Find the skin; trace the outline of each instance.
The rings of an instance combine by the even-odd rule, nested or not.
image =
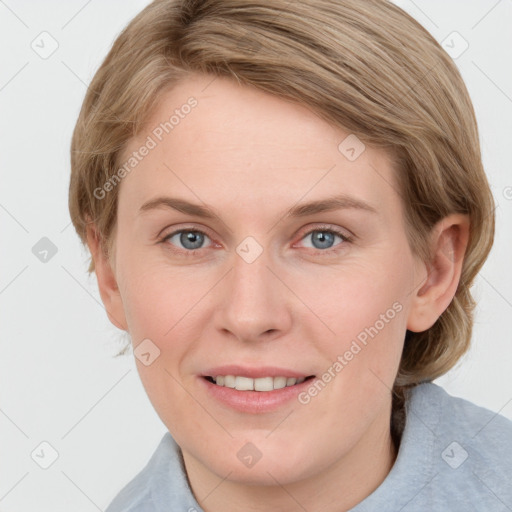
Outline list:
[[[140,147],[154,128],[193,95],[199,104],[121,181],[113,256],[109,260],[101,250],[93,224],[88,231],[88,244],[94,259],[100,293],[111,322],[130,333],[134,347],[148,337],[161,352],[149,367],[136,360],[141,380],[156,411],[181,448],[190,484],[197,499],[205,511],[343,511],[355,506],[382,483],[397,455],[390,436],[391,389],[398,369],[406,329],[418,332],[428,329],[451,302],[459,280],[469,227],[467,217],[457,214],[445,218],[434,228],[430,242],[435,258],[427,265],[414,257],[406,239],[402,205],[391,162],[383,151],[369,147],[354,161],[349,161],[337,148],[349,133],[329,125],[306,108],[223,78],[192,75],[165,95],[142,133],[127,146],[125,156]],[[305,406],[296,400],[271,413],[253,414],[234,411],[207,396],[197,377],[207,367],[233,363],[251,366],[280,366],[320,377],[363,329],[372,325],[398,300],[403,309]],[[286,218],[287,211],[298,203],[328,198],[336,191],[369,202],[378,213],[347,209],[313,214],[302,218]],[[219,216],[206,220],[167,208],[138,211],[144,203],[164,194],[207,206]],[[185,255],[191,249],[181,243],[179,235],[160,243],[160,239],[176,230],[196,228],[208,232],[195,255]],[[247,236],[255,237],[263,253],[249,264],[235,250]],[[313,229],[325,230],[324,224],[354,238],[350,243],[335,235],[325,249],[314,238]],[[263,454],[251,469],[242,464],[236,453],[249,441]]]

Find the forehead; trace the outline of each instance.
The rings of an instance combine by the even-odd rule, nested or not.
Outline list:
[[[129,143],[121,158],[121,164],[144,146],[151,147],[123,180],[121,198],[123,203],[139,207],[154,196],[169,193],[195,200],[199,198],[216,207],[230,205],[253,211],[262,205],[292,205],[301,199],[312,200],[339,193],[350,195],[374,205],[378,209],[389,209],[389,215],[401,213],[394,171],[386,153],[363,145],[353,134],[328,124],[307,107],[237,83],[226,78],[193,75],[162,95],[160,102],[140,134]]]

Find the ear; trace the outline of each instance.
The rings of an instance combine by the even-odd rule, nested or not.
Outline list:
[[[105,253],[100,241],[100,236],[96,228],[93,224],[89,224],[86,229],[87,235],[87,244],[92,256],[100,294],[103,303],[109,319],[113,325],[122,330],[127,331],[127,324],[120,292],[117,283],[115,275],[108,257]]]
[[[408,315],[407,329],[414,332],[421,332],[430,328],[450,304],[456,292],[460,279],[464,257],[469,238],[469,216],[461,214],[452,214],[439,221],[433,228],[430,241],[432,258],[429,264],[421,263],[423,278],[423,284],[413,291],[414,295]]]

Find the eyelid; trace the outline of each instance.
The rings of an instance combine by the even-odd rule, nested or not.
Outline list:
[[[209,237],[213,241],[214,238],[207,228],[200,227],[189,225],[190,226],[184,225],[186,226],[180,226],[173,229],[167,233],[164,234],[163,233],[172,226],[168,226],[159,231],[155,238],[161,241],[166,238],[168,238],[178,233],[185,231],[195,232],[199,232]]]
[[[346,229],[338,227],[334,225],[324,224],[320,223],[315,225],[304,228],[301,231],[301,239],[315,231],[330,231],[335,233],[347,239],[350,239],[354,237],[354,235]]]

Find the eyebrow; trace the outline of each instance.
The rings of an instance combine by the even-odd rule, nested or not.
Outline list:
[[[343,194],[319,200],[313,201],[296,205],[291,208],[285,216],[297,218],[341,209],[354,209],[368,212],[378,214],[378,211],[371,205],[359,199]],[[213,219],[218,217],[211,208],[190,202],[182,199],[170,197],[158,197],[144,203],[139,210],[140,213],[156,209],[173,209],[182,213],[207,219]]]

